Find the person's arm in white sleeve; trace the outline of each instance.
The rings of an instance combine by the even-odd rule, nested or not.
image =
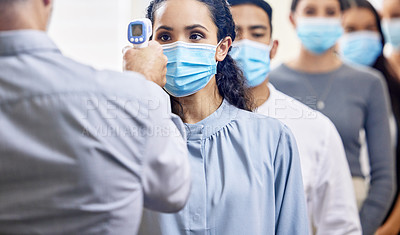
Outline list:
[[[185,137],[184,125],[179,117],[171,113],[165,106],[169,106],[169,102],[163,102],[170,99],[166,94],[164,100],[160,102],[161,109],[166,110],[166,115],[159,113],[159,110],[151,110],[149,113],[149,119],[151,122],[151,129],[147,134],[144,156],[143,165],[142,183],[144,192],[144,204],[147,209],[168,213],[177,212],[185,206],[190,190],[190,167],[188,157],[188,152]]]
[[[312,197],[312,207],[313,221],[316,231],[316,235],[362,235],[361,226],[353,188],[351,175],[345,153],[344,147],[339,134],[333,124],[329,128],[328,134],[325,139],[325,146],[319,160],[318,174]]]

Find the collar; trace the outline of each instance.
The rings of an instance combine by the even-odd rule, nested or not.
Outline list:
[[[59,53],[61,53],[58,48],[45,32],[34,30],[18,30],[14,31],[0,31],[0,56],[6,56],[15,55],[23,53],[31,53],[35,51],[44,51],[42,50],[53,51]]]
[[[269,96],[265,103],[262,104],[258,109],[262,108],[263,107],[269,107],[267,106],[271,105],[275,104],[275,100],[277,99],[276,95],[277,91],[275,87],[274,87],[269,81],[267,85],[269,89]]]
[[[219,131],[227,125],[238,116],[239,109],[232,105],[226,100],[224,99],[220,107],[212,114],[203,120],[195,124],[186,124],[186,128],[188,140],[199,140],[207,138],[211,136]]]

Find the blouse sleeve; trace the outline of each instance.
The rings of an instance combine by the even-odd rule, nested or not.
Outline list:
[[[276,229],[275,230],[277,235],[290,235],[294,234],[303,235],[308,235],[308,220],[305,197],[304,193],[301,170],[299,156],[297,146],[294,138],[289,129],[285,127],[282,131],[278,145],[274,163],[275,175],[275,225]]]

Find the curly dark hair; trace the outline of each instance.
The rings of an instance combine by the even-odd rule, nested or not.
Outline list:
[[[230,103],[238,108],[251,111],[253,107],[252,97],[244,76],[241,70],[230,55],[228,54],[222,62],[219,62],[217,68],[216,81],[220,95]],[[236,39],[235,24],[230,11],[228,3],[224,0],[196,0],[205,4],[208,8],[211,14],[213,20],[218,29],[217,37],[219,41],[229,36],[234,40]],[[154,14],[159,8],[160,4],[169,0],[153,0],[148,7],[146,17],[150,19],[154,24]],[[177,102],[172,96],[171,98],[173,102]]]

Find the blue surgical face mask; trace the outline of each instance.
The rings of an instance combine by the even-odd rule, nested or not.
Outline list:
[[[239,65],[243,71],[248,83],[249,87],[255,87],[261,84],[267,77],[270,71],[270,46],[264,44],[249,40],[242,40],[234,43],[230,54],[232,57]]]
[[[304,47],[309,51],[315,54],[322,54],[335,45],[337,41],[343,34],[343,29],[339,18],[328,18],[310,17],[305,18],[298,18],[297,23],[297,34],[301,41]]]
[[[211,79],[217,72],[217,63],[215,59],[216,50],[217,46],[207,44],[187,43],[179,41],[169,44],[163,45],[164,54],[168,57],[167,72],[167,82],[164,88],[171,95],[175,97],[185,97],[193,94],[204,88],[208,84]]]
[[[400,18],[394,18],[389,20],[385,19],[382,20],[382,28],[385,38],[385,39],[388,43],[392,45],[395,50],[399,50],[400,52]]]
[[[370,31],[359,31],[361,32],[346,33],[339,41],[339,54],[343,60],[351,63],[358,64],[366,66],[372,66],[381,54],[383,49],[382,41],[380,34],[376,32]]]

